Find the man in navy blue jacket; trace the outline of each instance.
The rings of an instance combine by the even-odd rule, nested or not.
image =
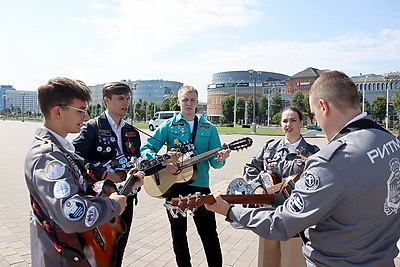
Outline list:
[[[106,109],[100,116],[90,120],[84,124],[78,137],[72,142],[76,149],[76,153],[86,160],[86,164],[90,164],[90,168],[96,180],[109,179],[116,183],[121,182],[126,178],[126,171],[122,169],[116,171],[111,168],[103,167],[103,164],[93,164],[100,162],[106,162],[120,155],[124,155],[128,160],[132,157],[140,157],[140,149],[141,143],[139,133],[135,128],[127,123],[123,118],[127,113],[130,101],[131,91],[127,84],[120,82],[111,82],[105,84],[102,89],[103,99]],[[133,217],[133,201],[136,195],[132,195],[127,197],[127,207],[121,217],[124,221],[126,225],[126,231],[120,238],[118,242],[117,266],[121,266],[124,252],[126,246]]]

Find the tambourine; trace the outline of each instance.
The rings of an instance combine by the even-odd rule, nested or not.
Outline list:
[[[227,188],[226,194],[229,195],[243,195],[248,194],[246,195],[254,194],[255,192],[253,188],[242,178],[235,178],[235,179],[231,181]],[[261,172],[258,176],[258,178],[257,178],[262,185],[264,189],[265,189],[275,184],[280,182],[279,178],[274,174],[265,172]],[[246,229],[244,226],[236,222],[231,222],[232,227],[236,228],[237,229]],[[242,204],[244,208],[245,207],[252,208],[252,207],[256,207],[259,205],[251,204]]]

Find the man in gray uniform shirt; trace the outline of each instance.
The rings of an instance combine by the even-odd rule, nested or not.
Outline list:
[[[227,216],[227,220],[235,221],[245,226],[264,238],[274,240],[287,240],[297,233],[304,230],[303,241],[303,253],[306,259],[307,266],[394,266],[394,259],[398,253],[396,243],[400,236],[400,140],[379,126],[365,113],[361,113],[358,93],[355,85],[346,74],[336,71],[330,71],[321,75],[311,87],[309,99],[311,110],[324,131],[329,142],[325,148],[308,158],[305,169],[290,196],[282,205],[275,209],[271,207],[251,208],[244,208],[240,205],[231,206],[220,197],[218,192],[213,194],[217,203],[205,206],[210,210]]]

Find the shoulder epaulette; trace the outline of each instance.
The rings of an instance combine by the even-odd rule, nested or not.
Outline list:
[[[317,155],[321,158],[327,161],[330,161],[335,152],[340,148],[346,144],[347,143],[343,140],[336,140],[338,141],[334,141],[329,144],[323,149],[319,151]]]

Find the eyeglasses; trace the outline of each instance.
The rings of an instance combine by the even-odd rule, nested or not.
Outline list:
[[[64,106],[78,111],[83,114],[84,114],[88,113],[88,109],[86,108],[87,109],[82,109],[75,107],[65,104],[60,104],[56,106]]]

